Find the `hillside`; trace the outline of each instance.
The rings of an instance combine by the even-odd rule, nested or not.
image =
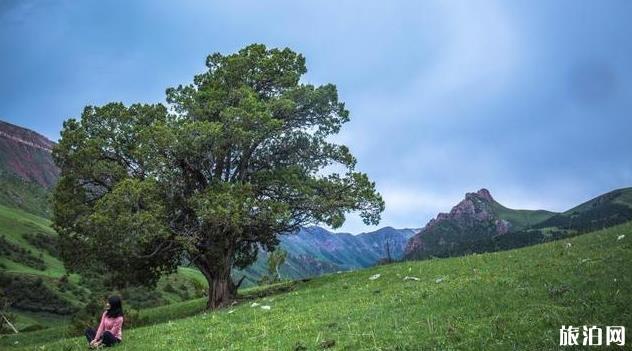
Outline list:
[[[538,229],[559,230],[581,232],[586,232],[603,228],[626,222],[632,219],[632,188],[625,188],[612,191],[585,202],[569,210],[551,217],[532,227]]]
[[[56,182],[59,172],[53,161],[51,154],[54,143],[43,136],[30,130],[0,121],[0,205],[18,208],[47,218],[50,214],[47,197],[48,191]]]
[[[562,325],[596,325],[602,328],[609,325],[632,326],[632,308],[630,304],[632,283],[632,222],[565,240],[515,250],[437,260],[412,261],[382,266],[350,273],[335,274],[288,286],[289,292],[244,302],[233,308],[211,313],[200,313],[188,318],[126,330],[123,343],[116,348],[122,350],[286,350],[423,350],[427,349],[498,350],[551,350],[559,348],[559,330]],[[27,350],[39,347],[46,350],[83,350],[86,346],[84,337],[52,341],[62,333],[45,336],[34,334],[0,338],[0,345],[9,350]],[[271,306],[268,311],[254,304]],[[376,280],[369,279],[376,274],[380,275]],[[187,304],[182,309],[194,310]],[[406,276],[418,278],[406,280]]]
[[[75,274],[67,275],[60,258],[56,242],[56,234],[50,227],[50,222],[46,219],[21,210],[0,205],[0,295],[12,302],[12,312],[16,315],[18,329],[36,329],[55,325],[67,320],[70,315],[78,311],[95,297],[81,277]],[[181,301],[200,296],[204,291],[204,286],[194,282],[195,278],[189,273],[181,271],[177,274],[167,276],[159,282],[157,290],[153,293],[129,289],[123,292],[136,307],[145,307]]]

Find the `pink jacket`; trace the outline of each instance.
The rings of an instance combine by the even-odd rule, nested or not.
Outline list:
[[[102,334],[106,331],[108,331],[114,335],[117,339],[122,340],[122,335],[123,315],[115,318],[111,318],[107,316],[107,312],[104,312],[101,319],[98,329],[96,333],[95,339],[98,340],[102,337]]]

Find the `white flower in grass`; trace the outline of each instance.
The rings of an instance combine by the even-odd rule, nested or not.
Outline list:
[[[625,238],[625,235],[619,235],[617,238],[617,240],[621,240]]]

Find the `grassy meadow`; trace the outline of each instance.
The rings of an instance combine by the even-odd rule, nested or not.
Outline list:
[[[354,272],[329,275],[304,282],[287,283],[274,291],[259,288],[248,290],[240,303],[230,308],[215,312],[203,312],[204,300],[200,299],[144,311],[148,325],[125,329],[123,342],[116,350],[398,350],[509,350],[558,350],[560,325],[632,326],[632,260],[632,222],[618,226],[568,239],[515,250],[444,259],[397,263]],[[44,331],[0,338],[0,348],[10,350],[82,350],[86,348],[85,338]]]

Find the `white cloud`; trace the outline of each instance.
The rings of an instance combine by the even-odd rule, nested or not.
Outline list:
[[[377,186],[386,204],[380,225],[376,226],[366,226],[357,215],[353,214],[349,215],[344,225],[336,232],[348,232],[356,234],[362,232],[372,231],[384,226],[391,226],[397,228],[421,228],[432,218],[436,216],[439,212],[447,212],[462,199],[464,194],[442,189],[435,191],[427,191],[431,187],[409,186],[402,184],[387,184]]]
[[[417,187],[408,187],[404,185],[390,185],[388,186],[383,186],[380,190],[384,199],[388,211],[399,213],[406,212],[436,212],[449,210],[452,206],[458,202],[460,195],[440,193],[421,189]]]

